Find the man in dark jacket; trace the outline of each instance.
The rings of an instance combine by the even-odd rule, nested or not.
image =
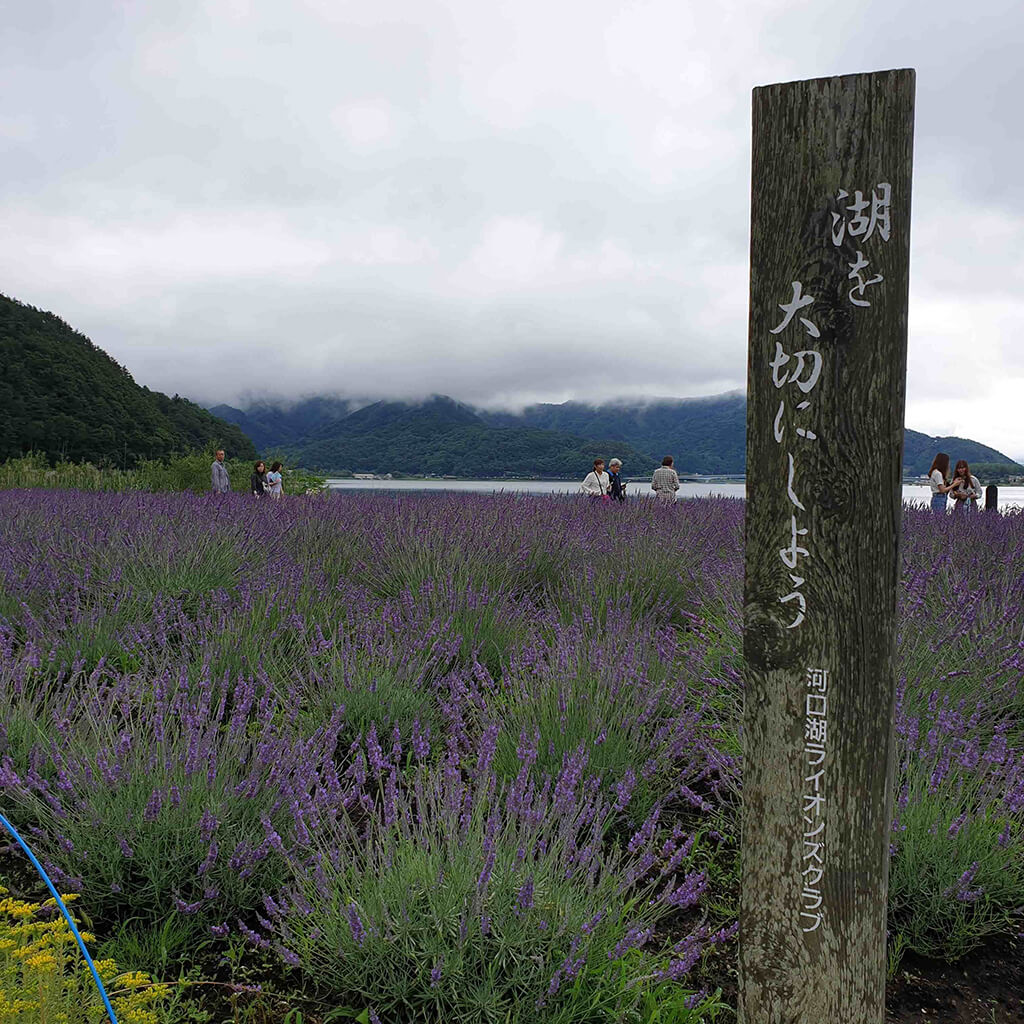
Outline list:
[[[609,493],[613,500],[625,501],[626,497],[625,483],[622,478],[621,474],[622,462],[617,458],[612,458],[609,463]]]

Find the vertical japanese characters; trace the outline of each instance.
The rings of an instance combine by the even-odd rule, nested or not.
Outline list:
[[[802,560],[810,558],[813,542],[808,519],[800,515],[808,511],[798,492],[799,447],[817,440],[818,434],[808,425],[814,390],[821,378],[824,360],[821,351],[815,347],[805,347],[791,353],[786,350],[787,335],[796,331],[795,319],[814,344],[822,335],[812,318],[813,295],[805,294],[802,281],[791,281],[792,294],[788,302],[779,303],[783,319],[769,332],[777,338],[770,366],[774,388],[779,392],[779,402],[773,422],[773,436],[776,444],[786,445],[787,495],[791,510],[784,546],[778,551],[789,580],[787,592],[779,596],[780,603],[792,607],[793,617],[785,628],[794,630],[804,622],[808,613],[807,598],[803,588],[806,581]],[[840,189],[835,198],[837,209],[831,213],[830,237],[833,246],[850,248],[850,242],[863,246],[874,237],[887,243],[891,230],[891,183],[881,182],[872,189],[868,199],[860,188],[853,191],[851,204],[842,205],[852,194],[846,189]],[[854,259],[848,259],[849,253],[843,254],[849,285],[846,297],[854,307],[869,307],[868,290],[884,282],[883,274],[870,272],[871,262],[861,248],[854,248]],[[789,402],[800,416],[800,424],[794,428],[792,438],[787,436]]]
[[[854,190],[852,203],[842,206],[832,213],[831,240],[835,247],[843,246],[846,239],[855,240],[856,244],[866,244],[876,233],[882,242],[889,242],[891,227],[890,213],[892,188],[890,182],[877,183],[871,193],[870,199],[864,197],[862,190]],[[868,288],[881,284],[885,280],[880,272],[869,275],[870,262],[861,249],[855,249],[855,259],[847,263],[848,271],[847,279],[853,283],[848,292],[848,300],[853,306],[868,307],[872,304],[865,296]],[[850,198],[850,193],[845,189],[840,189],[836,197],[837,205]]]
[[[787,510],[789,514],[779,555],[789,582],[777,600],[793,614],[785,629],[797,630],[813,612],[807,603],[805,563],[813,554],[812,518],[801,483],[801,454],[820,437],[812,427],[814,393],[821,380],[826,359],[817,344],[822,334],[814,319],[815,296],[807,293],[801,280],[793,280],[789,300],[778,304],[783,319],[769,332],[776,338],[769,366],[779,401],[772,428],[774,441],[785,449]],[[818,930],[825,919],[824,882],[826,874],[826,760],[828,736],[829,668],[808,668],[804,687],[801,821],[802,843],[799,863],[801,892],[800,924],[804,933]],[[890,238],[892,186],[882,181],[868,191],[839,189],[835,197],[829,232],[831,244],[841,252],[847,302],[860,310],[871,305],[871,290],[883,284],[885,276],[872,270],[868,244],[873,238],[884,244]]]
[[[829,671],[821,668],[812,668],[807,671],[804,707],[804,742],[803,753],[805,770],[802,802],[803,840],[800,864],[801,876],[801,925],[804,932],[815,932],[824,920],[822,882],[825,872],[825,810],[826,794],[824,765],[828,735],[828,693]]]
[[[787,447],[787,496],[792,509],[788,533],[788,544],[778,551],[792,589],[778,600],[785,606],[795,602],[795,616],[786,628],[793,629],[801,625],[807,614],[807,602],[802,587],[805,582],[801,560],[810,556],[809,527],[802,525],[797,513],[806,513],[807,509],[797,493],[797,460],[794,455],[797,445],[787,439],[784,419],[787,409],[787,399],[795,402],[795,410],[804,415],[811,405],[810,397],[821,376],[823,357],[817,349],[806,348],[790,354],[786,352],[781,341],[776,341],[774,355],[770,362],[773,386],[781,392],[778,408],[773,423],[774,442]],[[791,301],[778,304],[784,315],[780,323],[769,332],[778,336],[787,331],[795,317],[811,339],[820,339],[820,331],[810,318],[798,314],[815,301],[812,295],[804,295],[801,281],[793,281]],[[817,433],[805,426],[796,427],[795,436],[803,443],[816,441]]]

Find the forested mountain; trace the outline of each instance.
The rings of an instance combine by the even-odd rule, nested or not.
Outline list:
[[[662,399],[594,405],[578,402],[533,405],[518,413],[478,410],[438,395],[422,403],[380,402],[350,412],[344,399],[316,398],[285,407],[266,402],[242,411],[219,405],[214,410],[242,425],[263,449],[282,448],[304,465],[326,471],[383,472],[481,477],[530,475],[569,478],[582,477],[595,455],[622,458],[628,475],[644,475],[667,454],[674,455],[676,467],[683,473],[742,474],[745,467],[745,394],[738,392],[697,399]],[[1007,456],[975,441],[951,437],[934,438],[909,429],[905,433],[904,473],[912,477],[926,473],[937,450],[979,464],[1015,466]]]
[[[1024,473],[1024,468],[999,451],[972,440],[953,436],[933,437],[905,428],[904,437],[904,469],[907,476],[918,476],[927,474],[935,455],[942,450],[951,456],[951,468],[958,459],[966,459],[972,468],[983,465],[993,467],[1000,466],[1018,473]]]
[[[239,427],[261,451],[294,444],[319,435],[333,423],[353,411],[354,405],[346,400],[330,397],[314,397],[283,406],[260,400],[243,410],[227,405],[220,405],[209,408],[212,414]]]
[[[318,396],[287,404],[261,400],[243,409],[221,404],[209,411],[179,396],[170,397],[135,384],[130,372],[58,317],[0,294],[0,460],[36,450],[56,459],[130,466],[142,458],[160,458],[218,444],[233,458],[253,459],[259,451],[284,451],[293,462],[317,470],[498,478],[532,476],[581,479],[596,456],[622,458],[627,476],[644,476],[669,453],[682,473],[741,474],[745,464],[745,397],[741,391],[700,399],[658,399],[631,402],[538,404],[515,413],[478,410],[440,395],[421,402],[383,401],[364,406],[336,396]],[[934,437],[906,430],[904,471],[913,477],[926,473],[936,451],[1008,472],[1024,472],[1004,454],[969,439]]]
[[[42,452],[51,458],[131,467],[139,458],[154,459],[205,447],[212,442],[224,447],[231,457],[256,458],[254,446],[237,426],[223,422],[199,405],[177,396],[169,397],[136,384],[128,371],[84,336],[57,317],[0,294],[0,460],[33,451]]]
[[[318,436],[290,449],[293,459],[316,470],[413,474],[491,478],[511,476],[584,477],[595,457],[615,454],[626,463],[646,472],[648,459],[628,445],[580,437],[554,430],[489,425],[477,412],[446,397],[437,396],[423,403],[377,402],[323,427]]]
[[[647,455],[649,461],[660,462],[663,455],[672,454],[678,469],[707,474],[742,474],[745,461],[745,396],[738,391],[722,395],[695,399],[658,399],[645,402],[590,404],[570,401],[560,405],[544,404],[527,407],[522,413],[481,413],[490,422],[506,426],[525,426],[559,430],[583,437],[602,437],[614,441],[624,441]]]

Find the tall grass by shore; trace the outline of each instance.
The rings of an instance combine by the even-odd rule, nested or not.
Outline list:
[[[211,465],[215,452],[211,449],[166,460],[139,460],[133,468],[99,467],[87,462],[80,463],[61,461],[51,464],[44,455],[36,453],[0,462],[0,490],[27,489],[74,490],[94,492],[116,492],[139,491],[149,493],[190,491],[194,493],[205,493],[211,490]],[[302,494],[323,488],[325,479],[305,470],[285,467],[283,483],[285,494]],[[237,460],[225,460],[232,489],[247,494],[253,463]]]

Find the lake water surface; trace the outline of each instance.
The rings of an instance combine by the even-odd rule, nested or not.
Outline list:
[[[328,479],[331,490],[346,491],[384,490],[398,492],[414,492],[437,491],[483,493],[575,494],[579,492],[579,481],[475,480],[370,480]],[[681,483],[678,497],[693,497],[714,495],[745,498],[745,485],[741,483],[713,482]],[[1024,486],[999,486],[999,509],[1024,508]],[[903,501],[927,504],[931,498],[928,485],[904,485],[903,490]],[[654,497],[647,479],[629,482],[626,493],[631,496]]]

